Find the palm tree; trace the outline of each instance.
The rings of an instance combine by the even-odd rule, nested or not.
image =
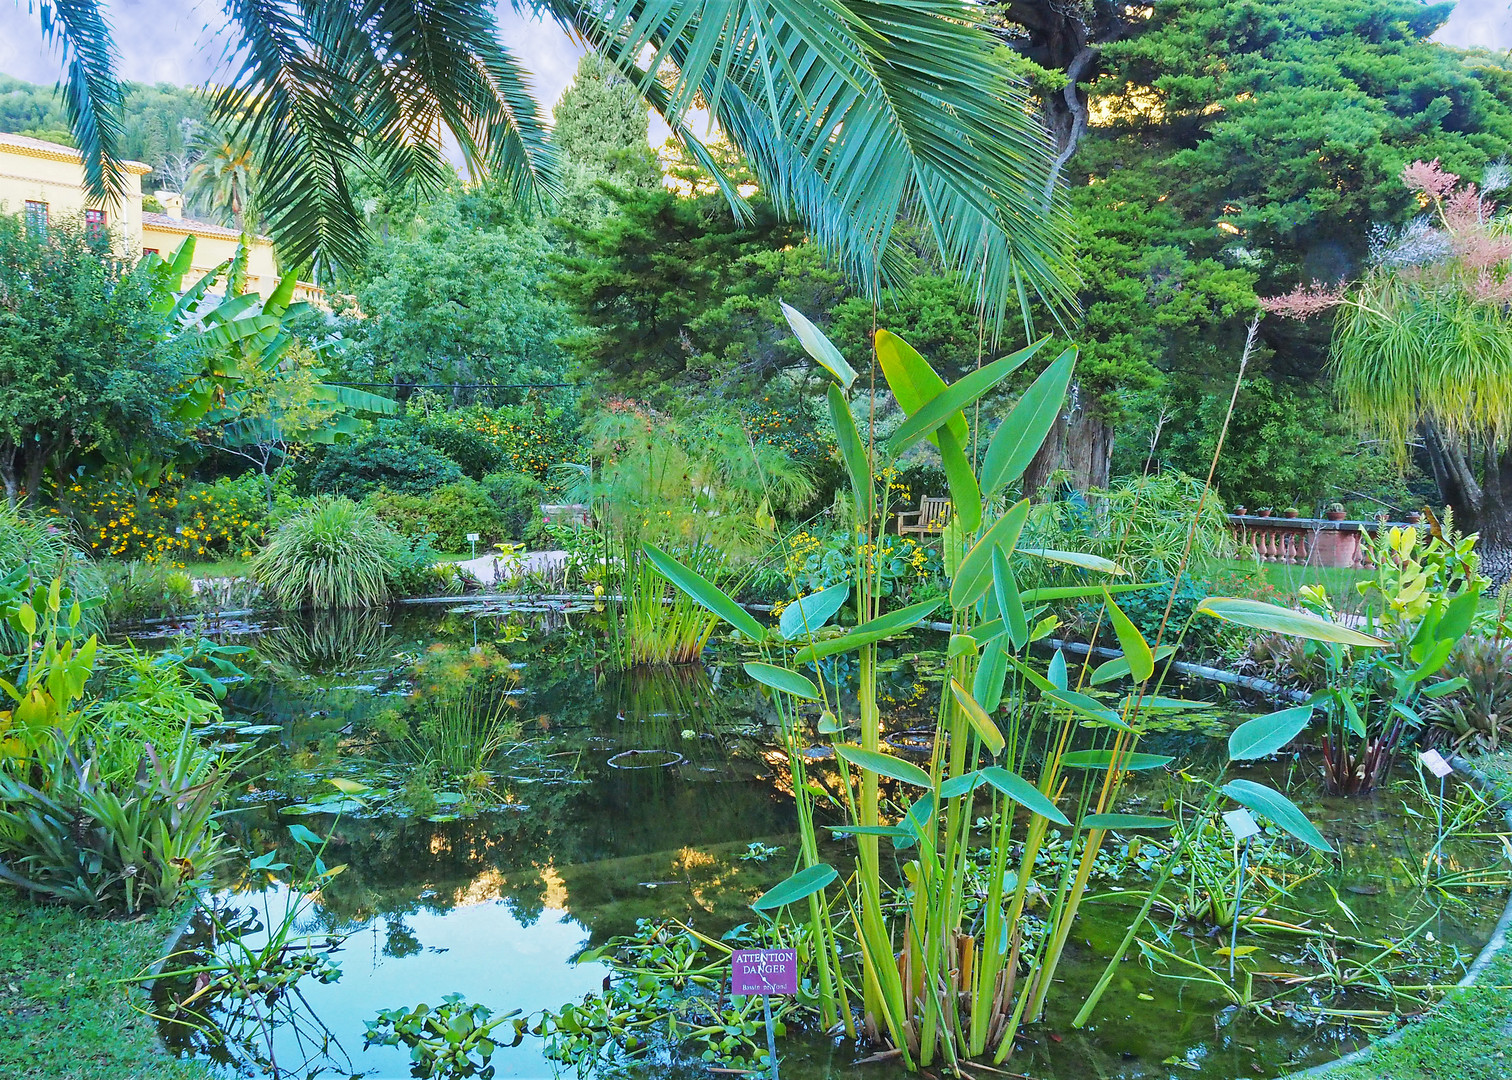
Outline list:
[[[1481,188],[1442,170],[1436,162],[1407,165],[1401,176],[1428,213],[1396,231],[1378,230],[1374,264],[1350,293],[1314,285],[1264,303],[1274,313],[1299,317],[1337,306],[1330,365],[1343,409],[1404,465],[1414,445],[1420,446],[1444,502],[1452,508],[1457,528],[1478,534],[1482,569],[1500,584],[1512,577],[1512,230],[1485,195],[1510,184],[1505,162],[1491,167]]]
[[[704,106],[745,156],[769,196],[799,220],[843,268],[873,292],[900,272],[892,229],[902,214],[926,220],[945,259],[975,282],[991,323],[1033,291],[1057,311],[1073,307],[1064,212],[1044,194],[1052,158],[1050,142],[972,0],[515,0],[516,6],[552,17],[631,81],[694,159],[721,177],[713,157],[684,124],[690,107]],[[225,0],[238,69],[217,94],[216,119],[230,139],[250,146],[261,168],[260,207],[286,263],[349,264],[361,256],[366,235],[347,180],[353,166],[374,169],[395,184],[439,185],[449,174],[438,136],[445,128],[475,173],[492,173],[527,203],[550,201],[557,188],[556,165],[543,112],[529,92],[529,75],[499,36],[492,0]],[[118,195],[121,95],[110,32],[98,0],[39,0],[44,30],[62,41],[66,63],[65,97],[92,192]],[[721,186],[738,213],[745,210],[740,194],[727,182]]]
[[[207,203],[222,214],[228,214],[242,234],[256,228],[256,213],[254,207],[254,184],[256,167],[252,151],[246,144],[234,142],[217,129],[205,128],[196,139],[197,156],[188,176],[186,195]]]

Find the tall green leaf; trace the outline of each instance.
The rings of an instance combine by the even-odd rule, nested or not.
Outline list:
[[[1143,683],[1153,675],[1154,661],[1152,650],[1138,629],[1112,598],[1105,590],[1104,597],[1114,631],[1135,683]]]
[[[647,543],[643,545],[644,552],[658,571],[689,597],[742,632],[746,636],[756,642],[766,641],[766,629],[731,598],[712,583],[654,545]]]
[[[894,611],[856,627],[844,635],[815,642],[799,650],[795,657],[795,662],[806,663],[829,656],[844,653],[894,636],[913,627],[931,614],[944,602],[944,597]]]
[[[751,905],[754,910],[761,911],[773,910],[806,898],[822,890],[838,878],[838,872],[831,866],[822,863],[807,867],[767,891]]]
[[[976,542],[963,558],[951,584],[950,601],[952,608],[962,610],[969,607],[982,597],[991,583],[993,571],[993,553],[1001,549],[1007,554],[1012,555],[1029,513],[1029,503],[1027,499],[1015,504]]]
[[[955,701],[969,721],[989,754],[995,757],[1002,752],[1006,744],[1003,735],[984,709],[956,679],[952,678],[950,682],[950,691]]]
[[[888,440],[887,450],[890,457],[899,457],[920,439],[933,432],[956,415],[963,414],[966,409],[1030,359],[1047,342],[1047,338],[973,371],[947,387],[909,416]]]
[[[990,497],[1003,487],[1018,479],[1040,448],[1061,410],[1077,357],[1077,349],[1068,348],[1040,374],[994,433],[983,459],[981,474],[982,490]]]
[[[856,767],[921,788],[932,789],[933,783],[928,773],[910,762],[876,751],[849,744],[842,744],[835,747],[838,756]]]
[[[858,521],[869,522],[874,514],[875,497],[871,470],[866,448],[859,435],[853,415],[841,389],[832,383],[827,390],[827,402],[838,446],[851,483]]]
[[[1313,640],[1337,643],[1361,647],[1386,647],[1388,642],[1311,614],[1256,600],[1222,597],[1207,597],[1197,605],[1196,611],[1250,628]]]
[[[843,605],[850,592],[850,586],[846,583],[839,583],[798,599],[786,607],[779,619],[779,631],[782,637],[789,640],[802,636],[808,636],[825,625]]]
[[[842,390],[848,391],[858,375],[831,341],[802,314],[783,301],[780,306],[790,326],[807,354],[832,374],[839,382]]]
[[[1312,705],[1302,705],[1252,719],[1238,726],[1231,734],[1228,741],[1228,753],[1231,760],[1250,760],[1265,757],[1282,749],[1306,728],[1314,711]]]
[[[1248,780],[1237,779],[1225,784],[1221,791],[1247,808],[1268,818],[1290,835],[1318,851],[1332,854],[1334,850],[1302,812],[1282,794],[1268,787]]]
[[[806,700],[819,700],[821,696],[813,682],[801,674],[786,668],[765,663],[752,661],[744,663],[744,670],[755,680],[764,685]]]
[[[904,413],[910,416],[918,412],[929,402],[945,392],[946,384],[923,357],[900,337],[885,329],[878,329],[875,335],[875,347],[878,361],[888,385]],[[954,436],[958,447],[963,446],[968,438],[968,430],[964,414],[958,410],[931,429],[927,436],[937,447],[941,444],[935,430],[943,425]]]

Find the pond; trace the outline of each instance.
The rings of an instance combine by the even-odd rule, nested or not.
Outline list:
[[[678,920],[713,938],[755,920],[749,902],[793,871],[797,840],[785,757],[774,741],[769,705],[741,670],[738,648],[718,642],[703,666],[613,672],[606,646],[607,612],[553,605],[509,611],[457,605],[222,628],[224,639],[252,645],[247,678],[231,690],[221,740],[242,748],[240,798],[226,825],[245,850],[284,871],[232,866],[215,894],[218,925],[199,917],[178,946],[183,967],[211,948],[260,948],[294,902],[284,883],[308,866],[313,849],[340,872],[300,905],[288,928],[327,941],[319,969],[285,992],[250,1001],[207,995],[192,1008],[175,1006],[195,993],[194,975],[162,978],[154,989],[164,1040],[228,1076],[409,1076],[407,1050],[364,1043],[365,1025],[380,1012],[460,994],[499,1013],[553,1010],[604,988],[612,969],[577,956],[649,921]],[[1400,984],[1453,983],[1490,932],[1506,899],[1500,876],[1483,876],[1485,887],[1425,891],[1420,870],[1434,839],[1433,810],[1407,769],[1372,799],[1320,799],[1306,758],[1261,767],[1269,782],[1289,788],[1341,854],[1313,865],[1279,851],[1267,873],[1290,894],[1276,893],[1275,921],[1296,928],[1253,938],[1247,966],[1270,974],[1265,995],[1295,985],[1281,1005],[1237,1009],[1230,991],[1159,955],[1160,948],[1222,970],[1227,936],[1191,912],[1188,929],[1162,944],[1155,929],[1141,935],[1156,951],[1131,950],[1085,1028],[1070,1021],[1125,932],[1153,852],[1148,840],[1114,838],[1058,974],[1064,982],[1042,1023],[1027,1026],[1006,1069],[1040,1079],[1271,1076],[1336,1056],[1372,1035],[1362,1021],[1383,1019],[1400,1008],[1360,987],[1382,970]],[[394,716],[456,678],[483,679],[507,705],[511,740],[492,776],[452,774],[404,756],[415,739]],[[943,642],[923,635],[912,652],[885,661],[882,694],[891,744],[906,755],[931,725]],[[902,1076],[891,1062],[857,1065],[871,1050],[818,1032],[791,1032],[779,1044],[784,1077]],[[1194,774],[1210,766],[1235,714],[1220,706],[1146,737],[1140,749],[1172,755]],[[543,1077],[573,1073],[530,1034],[492,1057],[499,1077]],[[1455,835],[1443,850],[1450,866],[1466,869],[1502,864],[1502,845],[1485,824]],[[1170,770],[1139,774],[1124,808],[1163,806],[1180,787]],[[628,1075],[707,1074],[665,1050]],[[831,863],[847,866],[854,843],[824,831]],[[813,770],[824,770],[827,750],[815,751]]]

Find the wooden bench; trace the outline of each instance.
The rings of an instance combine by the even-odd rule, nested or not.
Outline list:
[[[911,534],[919,536],[940,534],[951,515],[951,499],[925,496],[920,499],[920,508],[916,511],[899,512],[896,517],[896,531],[900,536]]]

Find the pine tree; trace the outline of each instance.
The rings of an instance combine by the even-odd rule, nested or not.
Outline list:
[[[602,181],[627,189],[653,190],[661,186],[662,175],[656,155],[649,146],[649,116],[646,106],[629,82],[595,53],[582,57],[573,84],[563,93],[554,110],[555,138],[563,158],[563,197],[559,206],[559,216],[577,227],[592,228],[613,210],[613,201],[599,186]]]

